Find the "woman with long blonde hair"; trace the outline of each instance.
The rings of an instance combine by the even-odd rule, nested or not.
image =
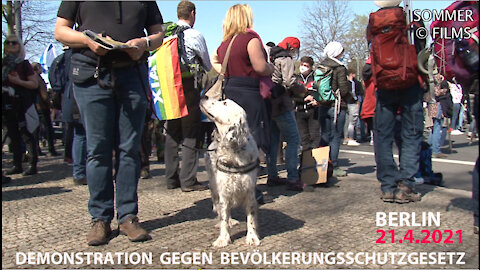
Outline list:
[[[274,69],[272,65],[267,62],[267,55],[260,38],[258,34],[253,31],[253,12],[249,5],[245,4],[236,4],[227,11],[223,24],[223,39],[221,44],[212,56],[212,64],[214,69],[220,73],[222,63],[223,63],[227,49],[233,37],[235,37],[231,49],[226,69],[224,94],[227,98],[232,100],[239,104],[246,111],[248,124],[257,144],[264,152],[268,152],[269,144],[269,117],[264,99],[260,93],[260,78],[271,75]]]
[[[25,51],[22,41],[15,35],[8,35],[4,42],[4,48],[2,62],[2,111],[5,115],[5,121],[7,129],[7,135],[11,140],[11,144],[13,155],[13,167],[6,174],[15,174],[23,172],[21,143],[20,138],[22,138],[27,148],[30,164],[30,168],[24,171],[24,175],[31,175],[37,173],[37,149],[34,137],[32,133],[28,131],[25,114],[30,107],[33,106],[37,93],[38,81],[31,65],[28,60],[25,60]]]

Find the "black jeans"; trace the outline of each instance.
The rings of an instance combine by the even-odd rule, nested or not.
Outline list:
[[[11,149],[13,153],[13,165],[19,168],[22,168],[22,158],[23,154],[21,144],[22,139],[26,146],[26,148],[29,154],[29,161],[31,166],[35,168],[38,160],[38,153],[37,148],[36,141],[33,134],[28,131],[26,127],[26,123],[24,119],[20,114],[23,114],[23,112],[18,112],[15,110],[7,110],[5,113],[5,117],[8,137],[11,139]]]
[[[54,139],[54,132],[50,115],[50,109],[43,109],[39,111],[39,119],[41,123],[45,129],[45,134],[46,140],[47,138],[49,152],[51,153],[55,152]]]
[[[63,122],[64,126],[64,158],[67,158],[72,159],[73,135],[74,136],[73,131],[74,133],[73,124],[72,122]]]
[[[300,134],[302,150],[305,150],[313,148],[319,147],[320,141],[320,124],[318,120],[318,108],[312,108],[307,110],[299,110],[295,113],[298,129]]]

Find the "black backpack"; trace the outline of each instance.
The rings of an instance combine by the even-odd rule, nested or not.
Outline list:
[[[65,53],[62,53],[54,59],[48,71],[48,76],[51,87],[54,92],[64,93],[65,87],[68,81],[68,72],[66,69],[65,57]]]

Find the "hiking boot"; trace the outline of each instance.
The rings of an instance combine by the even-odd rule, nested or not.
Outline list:
[[[285,178],[281,178],[277,176],[278,177],[272,178],[268,178],[267,183],[268,186],[274,186],[283,185],[287,184],[287,182]]]
[[[385,202],[392,203],[396,200],[395,199],[394,193],[390,192],[382,192],[381,197],[381,199]]]
[[[10,169],[6,171],[6,175],[18,174],[23,172],[23,169],[21,167],[15,166]]]
[[[397,191],[395,194],[395,202],[398,203],[403,203],[416,202],[421,200],[421,194],[415,191],[401,182],[399,182]]]
[[[400,190],[397,190],[396,194],[395,192],[395,202],[400,204],[412,202],[416,202],[421,200],[421,195],[420,193],[412,192],[405,192]]]
[[[287,190],[296,191],[303,191],[303,186],[304,186],[303,182],[299,179],[298,179],[294,182],[287,182]]]
[[[209,189],[208,185],[204,185],[197,181],[194,181],[196,182],[192,185],[187,187],[181,187],[181,190],[184,192],[201,191],[207,190]]]
[[[175,189],[180,187],[181,186],[179,182],[178,181],[176,182],[170,183],[172,182],[167,182],[167,189]]]
[[[95,222],[94,220],[92,227],[90,231],[87,235],[87,242],[89,246],[95,246],[107,244],[109,240],[112,233],[110,226],[110,223],[106,223],[105,221],[101,220],[96,220]]]
[[[333,176],[336,177],[343,177],[347,175],[346,171],[343,170],[337,167],[335,168],[334,168],[333,172]]]
[[[87,181],[86,178],[75,179],[74,177],[73,181],[75,185],[87,185]]]
[[[32,166],[30,167],[25,171],[24,171],[22,175],[25,176],[33,175],[37,174],[37,170],[36,166]]]
[[[151,239],[151,238],[147,231],[140,226],[138,217],[134,216],[131,216],[119,225],[119,233],[127,236],[130,241],[134,242],[138,242],[145,241]]]

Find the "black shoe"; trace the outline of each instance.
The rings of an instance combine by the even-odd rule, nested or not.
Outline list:
[[[6,175],[10,175],[22,173],[23,171],[24,170],[20,167],[15,166],[10,169],[6,171]]]
[[[2,176],[2,185],[5,184],[6,184],[10,183],[12,179],[10,177],[3,175]]]
[[[287,184],[287,182],[285,178],[281,178],[277,176],[276,178],[268,178],[267,181],[267,185],[270,186],[274,186],[283,185]]]
[[[204,185],[197,181],[192,185],[187,187],[181,187],[181,190],[184,192],[201,191],[207,190],[209,189],[208,185]]]
[[[25,176],[33,175],[37,174],[37,171],[36,167],[32,166],[29,168],[25,171],[24,171],[22,175]]]
[[[53,151],[49,151],[49,155],[52,156],[59,156],[60,154],[54,150]]]
[[[299,192],[303,191],[303,182],[299,179],[298,179],[294,182],[288,182],[287,185],[287,190],[295,191],[299,191]]]
[[[167,182],[167,189],[173,189],[180,188],[180,186],[181,186],[179,182],[178,181],[176,182],[172,182],[174,183]]]
[[[75,185],[87,185],[87,181],[86,178],[76,179],[74,177],[73,181]]]

